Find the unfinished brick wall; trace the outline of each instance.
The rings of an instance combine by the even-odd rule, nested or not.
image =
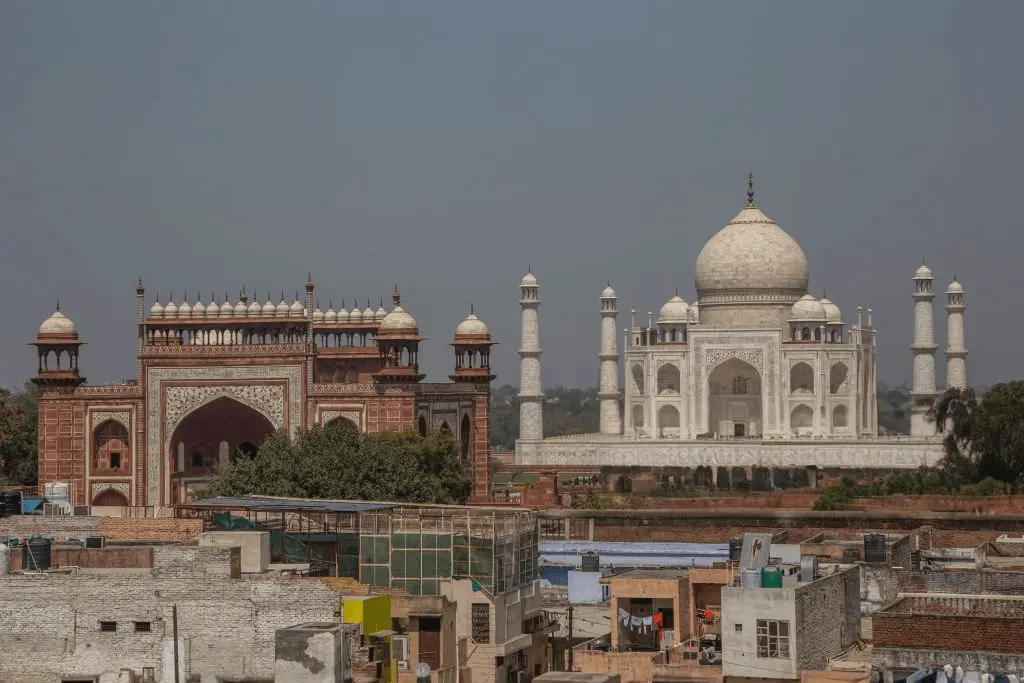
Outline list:
[[[1012,653],[1024,652],[1024,617],[956,616],[952,614],[899,614],[882,611],[874,614],[872,618],[874,648],[907,648],[937,650],[968,651],[975,650]]]
[[[306,622],[339,621],[340,596],[317,579],[228,578],[235,573],[229,548],[185,548],[186,554],[174,559],[174,548],[160,549],[156,562],[161,571],[138,570],[110,575],[23,574],[0,577],[0,593],[17,598],[0,602],[0,680],[27,683],[51,683],[62,678],[88,678],[125,667],[141,675],[142,667],[154,667],[157,681],[173,681],[172,608],[177,607],[179,664],[183,682],[191,675],[273,678],[275,629]],[[116,631],[103,631],[99,622],[116,622]]]
[[[798,587],[795,593],[796,609],[796,656],[798,668],[824,670],[827,666],[829,658],[834,657],[852,645],[860,636],[860,570],[855,567]]]
[[[37,535],[49,537],[74,536],[103,536],[110,542],[187,542],[197,540],[202,530],[202,519],[152,518],[123,518],[80,516],[53,516],[19,515],[0,519],[0,536],[25,538]]]

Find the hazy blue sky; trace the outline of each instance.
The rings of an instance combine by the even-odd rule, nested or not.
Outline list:
[[[857,304],[873,307],[880,337],[879,377],[894,384],[910,377],[911,277],[924,256],[943,290],[954,271],[966,288],[970,380],[981,384],[1022,377],[1022,256],[1024,4],[1010,1],[792,2],[294,2],[0,1],[0,276],[5,308],[0,335],[0,385],[17,386],[36,369],[29,342],[58,297],[87,340],[81,370],[96,383],[134,373],[134,282],[141,273],[151,294],[237,294],[240,287],[290,295],[313,273],[320,305],[387,296],[396,281],[427,340],[421,358],[430,379],[442,380],[453,365],[447,343],[472,300],[500,343],[492,358],[501,382],[518,383],[518,281],[530,263],[540,281],[544,384],[596,385],[600,291],[609,278],[620,294],[620,309],[656,310],[676,289],[693,301],[693,265],[702,244],[739,211],[745,199],[745,173],[753,170],[759,206],[800,242],[810,261],[812,291],[826,290],[851,321]],[[935,307],[941,379],[945,324],[942,296]]]

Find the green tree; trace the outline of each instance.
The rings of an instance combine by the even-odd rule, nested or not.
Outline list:
[[[22,392],[15,394],[0,388],[0,479],[10,484],[33,485],[37,483],[38,477],[37,437],[38,423],[38,411],[37,406],[38,388],[28,382]]]
[[[423,437],[413,432],[395,433],[391,432],[365,436],[340,426],[317,426],[292,438],[285,432],[275,432],[263,444],[255,458],[237,457],[234,463],[218,476],[204,492],[205,497],[217,496],[268,495],[272,496],[445,503],[464,502],[471,492],[471,482],[460,464],[458,445],[450,436],[439,434]]]
[[[930,413],[937,431],[944,434],[945,456],[943,466],[954,475],[975,483],[990,478],[1005,484],[1016,484],[1024,478],[1024,381],[1014,381],[995,385],[987,390],[979,402],[971,390],[949,390],[938,399]]]

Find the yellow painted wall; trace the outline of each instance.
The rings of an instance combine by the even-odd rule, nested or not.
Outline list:
[[[365,636],[391,628],[391,604],[390,595],[375,595],[373,596],[362,596],[343,599],[343,618],[345,623],[357,623],[362,625],[362,631]]]

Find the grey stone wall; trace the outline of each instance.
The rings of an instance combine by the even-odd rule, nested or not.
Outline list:
[[[860,636],[860,574],[857,566],[849,569],[798,587],[796,591],[796,634],[795,643],[798,669],[826,670],[829,658],[834,657],[853,644]]]

